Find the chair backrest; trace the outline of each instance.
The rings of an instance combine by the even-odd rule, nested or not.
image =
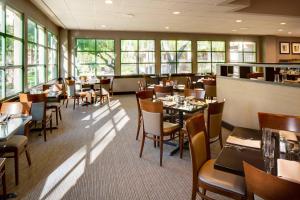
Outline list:
[[[186,89],[184,90],[184,94],[187,98],[187,96],[192,96],[196,98],[194,99],[201,100],[205,100],[205,90],[201,89]]]
[[[47,102],[47,94],[43,93],[39,94],[33,94],[25,93],[21,93],[20,92],[19,97],[20,102],[30,102],[34,103],[41,102]]]
[[[44,91],[47,90],[52,86],[48,84],[44,84],[42,87],[43,92]]]
[[[36,103],[32,103],[31,113],[32,117],[32,120],[35,121],[41,121],[45,119],[46,113],[46,102],[34,102]]]
[[[206,161],[210,159],[210,151],[209,144],[206,132],[204,115],[202,113],[192,117],[187,120],[186,125],[189,140],[190,152],[192,161],[193,171],[193,181],[197,181],[198,184],[198,174],[200,169]]]
[[[154,88],[154,90],[156,98],[161,97],[163,97],[169,95],[173,95],[173,86],[165,86],[155,85]]]
[[[87,76],[81,76],[79,77],[80,81],[85,82],[87,81]]]
[[[147,99],[140,99],[140,105],[142,114],[143,124],[143,128],[145,133],[154,135],[159,136],[161,136],[163,132],[163,104],[161,101],[155,102],[152,101]]]
[[[243,165],[244,169],[246,185],[247,189],[247,195],[248,199],[254,200],[254,194],[264,199],[271,200],[281,200],[286,199],[291,200],[295,200],[300,198],[300,184],[294,183],[278,177],[272,175],[258,169],[244,161],[243,160]]]
[[[206,96],[211,97],[216,97],[217,93],[216,95],[216,80],[203,80],[203,82],[204,88],[206,92]]]
[[[101,88],[101,83],[100,82],[98,83],[94,83],[94,90],[99,91],[97,90],[101,90],[102,86]]]
[[[279,114],[265,113],[259,112],[258,115],[260,129],[265,128],[269,128],[279,130],[283,130],[287,131],[296,132],[300,133],[300,116],[295,116]]]
[[[67,85],[66,89],[67,95],[73,97],[71,96],[75,96],[76,91],[75,86],[75,81],[73,80],[66,80],[66,87]]]
[[[225,101],[221,102],[219,102],[209,103],[208,107],[207,124],[207,131],[210,138],[215,138],[219,136],[221,132],[221,128],[223,111]]]
[[[30,114],[31,110],[32,103],[30,102],[3,102],[1,106],[1,113],[4,114],[9,114],[13,115],[22,114],[26,114],[26,115]]]
[[[111,86],[111,79],[101,79],[100,81],[102,88],[108,91],[110,90]]]
[[[152,100],[153,98],[154,93],[153,90],[142,90],[144,91],[140,91],[136,92],[136,97],[138,109],[138,112],[141,113],[140,104],[139,100],[141,99],[145,99]]]
[[[140,80],[138,82],[138,87],[139,91],[142,91],[146,89],[146,83],[144,79]]]

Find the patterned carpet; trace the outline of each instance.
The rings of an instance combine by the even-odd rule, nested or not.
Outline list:
[[[30,139],[30,151],[32,159],[32,166],[28,167],[24,153],[20,159],[20,186],[14,186],[14,176],[12,159],[7,162],[7,176],[9,192],[16,192],[19,199],[49,200],[68,199],[72,200],[79,199],[112,200],[116,199],[129,200],[181,200],[190,199],[192,184],[192,171],[189,153],[186,149],[182,160],[178,154],[169,157],[168,153],[175,147],[164,145],[163,167],[159,167],[159,148],[153,148],[153,142],[147,141],[144,150],[143,157],[139,159],[140,141],[135,140],[137,121],[137,109],[134,95],[113,96],[110,104],[85,107],[78,107],[73,111],[72,104],[62,110],[63,121],[59,123],[58,129],[48,134],[48,141],[44,142],[42,137],[36,133],[32,133]],[[214,143],[212,147],[212,156],[215,157],[220,150],[219,143]],[[208,193],[212,197],[218,199],[226,199],[223,197]],[[223,130],[225,138],[229,131]]]

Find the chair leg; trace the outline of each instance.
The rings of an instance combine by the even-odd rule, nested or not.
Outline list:
[[[31,166],[31,159],[28,149],[27,144],[25,147],[25,152],[28,163],[29,166]]]
[[[19,181],[19,157],[17,149],[14,153],[14,157],[15,167],[15,184],[18,185]]]
[[[160,136],[160,166],[162,166],[162,162],[163,152],[163,136]]]
[[[46,143],[47,139],[46,133],[47,135],[46,130],[46,124],[43,123],[42,127],[44,134],[44,140]]]
[[[68,99],[67,97],[66,104],[66,109],[68,105]]]
[[[52,135],[52,129],[53,125],[52,127],[53,121],[52,122],[53,119],[51,115],[50,124],[50,132]]]
[[[219,136],[219,140],[221,149],[223,148],[222,135],[220,132]]]
[[[3,196],[6,196],[7,193],[6,188],[6,179],[5,174],[6,176],[5,171],[5,166],[3,169],[2,182],[3,192]]]
[[[75,110],[76,98],[74,97],[73,110]]]
[[[181,160],[183,156],[183,145],[184,141],[183,143],[184,136],[182,131],[179,131],[179,138],[180,152],[180,156]]]
[[[197,196],[197,188],[194,187],[194,185],[192,190],[192,196],[191,196],[191,200],[196,200],[196,196]],[[197,186],[196,187],[197,187]]]
[[[62,120],[61,109],[57,110],[59,111],[59,117],[62,122]]]
[[[142,118],[139,114],[138,119],[138,124],[137,131],[136,140],[138,140],[141,126],[142,122]]]
[[[144,146],[145,138],[145,133],[143,133],[143,135],[141,144],[140,155],[140,159],[142,156]]]
[[[156,142],[157,138],[156,136],[153,136],[154,148],[156,148],[157,144],[157,140]]]
[[[56,124],[58,127],[58,107],[55,107],[56,119]]]

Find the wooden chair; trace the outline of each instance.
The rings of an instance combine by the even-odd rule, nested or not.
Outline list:
[[[211,100],[213,100],[215,96],[216,97],[217,96],[216,91],[216,81],[214,80],[203,80],[204,90],[205,88],[206,93],[206,97]]]
[[[260,170],[256,168],[244,161],[243,160],[243,165],[245,174],[245,178],[247,190],[247,196],[249,200],[254,200],[254,194],[255,194],[264,199],[269,200],[281,200],[285,199],[292,200],[298,200],[300,197],[300,184],[298,183],[291,182],[287,180],[277,177]]]
[[[191,96],[195,97],[195,99],[203,101],[205,101],[205,90],[201,89],[185,89],[184,92],[184,96],[189,97],[187,96]]]
[[[282,130],[300,133],[300,116],[295,116],[279,114],[265,113],[259,112],[258,115],[260,129],[264,128],[268,128],[278,130]]]
[[[192,161],[193,173],[193,181],[192,196],[192,200],[196,200],[196,194],[198,194],[204,199],[212,199],[206,196],[206,190],[236,199],[245,199],[245,187],[244,178],[233,174],[214,169],[215,160],[210,158],[210,150],[208,137],[206,132],[204,116],[203,114],[199,114],[188,119],[186,125],[189,140],[190,152]],[[203,190],[202,193],[199,189],[200,186]]]
[[[4,158],[0,158],[0,175],[2,183],[2,186],[3,192],[2,194],[5,198],[7,194],[6,185],[6,178],[5,174],[6,176],[5,167],[5,163],[6,159]]]
[[[110,101],[109,98],[109,92],[103,88],[102,89],[102,84],[100,83],[95,83],[94,86],[94,93],[95,103],[97,103],[97,99],[99,98],[99,100],[100,104],[104,103],[105,98],[108,102]]]
[[[222,118],[225,101],[221,102],[208,103],[207,122],[207,130],[209,137],[210,143],[213,143],[219,140],[221,148],[222,149],[223,148],[222,139]]]
[[[36,124],[37,122],[41,122],[42,124],[42,130],[44,137],[44,141],[47,141],[47,126],[49,123],[50,129],[50,133],[52,133],[52,112],[47,112],[47,98],[46,94],[42,93],[43,94],[30,94],[20,93],[19,96],[20,102],[32,102],[31,113],[32,117],[32,121]]]
[[[138,83],[138,90],[141,91],[148,89],[147,88],[145,80],[140,80],[136,83]]]
[[[143,136],[142,140],[140,153],[140,157],[142,157],[143,147],[144,149],[145,138],[151,139],[158,142],[159,142],[160,150],[160,166],[162,166],[163,147],[164,141],[168,141],[178,137],[173,135],[177,132],[180,134],[178,134],[180,145],[180,154],[182,154],[183,146],[183,138],[182,134],[180,130],[181,129],[179,124],[176,124],[167,122],[163,122],[163,103],[161,102],[155,102],[145,99],[146,100],[140,99],[140,105],[142,114],[143,126]],[[155,141],[154,145],[156,145]]]
[[[136,140],[138,140],[140,129],[142,122],[142,116],[139,100],[142,99],[147,99],[152,100],[153,98],[154,93],[153,90],[145,90],[137,92],[136,91],[136,96],[138,111],[138,125],[136,137]]]
[[[104,91],[109,93],[109,95],[113,96],[113,79],[105,78],[107,79],[101,79],[100,82],[103,89]]]
[[[81,97],[82,100],[85,96],[86,98],[86,92],[76,92],[75,83],[75,81],[73,80],[67,80],[66,82],[67,96],[66,107],[67,109],[69,98],[74,99],[73,110],[75,109],[76,101],[77,99],[77,103],[79,106],[79,101]]]
[[[155,85],[154,87],[154,91],[156,98],[163,97],[164,97],[168,95],[173,95],[173,86],[165,86]]]
[[[59,102],[48,102],[47,105],[47,109],[52,110],[54,113],[55,111],[56,119],[56,125],[58,125],[58,116],[62,122],[61,108],[60,97],[58,101]],[[43,85],[43,91],[50,90],[48,89],[52,86],[50,85]],[[62,86],[59,87],[62,88]]]
[[[0,152],[4,154],[3,157],[10,158],[14,158],[15,172],[15,182],[17,186],[19,182],[19,157],[24,151],[26,155],[26,156],[29,166],[31,165],[31,161],[30,156],[28,149],[28,140],[27,136],[23,135],[14,135],[6,141],[2,142],[0,142]],[[14,102],[6,102],[2,104],[1,109],[1,114],[9,114],[13,115],[24,114],[28,114],[30,111],[30,106],[31,102],[27,104],[28,103]],[[29,129],[28,125],[27,123],[24,127],[25,131],[23,132],[26,133]]]

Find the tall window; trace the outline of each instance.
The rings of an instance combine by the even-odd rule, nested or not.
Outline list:
[[[230,42],[230,62],[256,62],[256,43],[254,42],[248,42],[236,41],[232,41],[234,42]]]
[[[0,99],[12,96],[22,91],[22,86],[23,80],[22,76],[23,68],[23,21],[21,13],[18,12],[11,8],[0,3]]]
[[[121,40],[121,74],[123,75],[140,74],[154,74],[155,72],[155,41],[153,40]]]
[[[41,26],[30,20],[28,20],[28,52],[27,56],[28,60],[27,77],[27,82],[28,88],[30,88],[39,84],[45,83],[45,79],[46,59],[45,55],[46,47],[46,37],[45,28]]]
[[[57,39],[55,35],[50,32],[48,32],[48,65],[47,67],[48,71],[47,75],[48,81],[51,80],[55,79],[58,77],[57,58]]]
[[[114,40],[100,39],[76,39],[76,57],[75,76],[79,76],[84,75],[90,76],[113,75],[115,66],[115,51]]]
[[[197,57],[198,69],[198,73],[211,73],[216,74],[216,67],[218,63],[225,63],[225,42],[223,41],[197,41]]]
[[[192,58],[191,45],[191,41],[183,40],[162,40],[161,43],[161,72],[162,74],[171,73],[191,73],[192,71]]]

